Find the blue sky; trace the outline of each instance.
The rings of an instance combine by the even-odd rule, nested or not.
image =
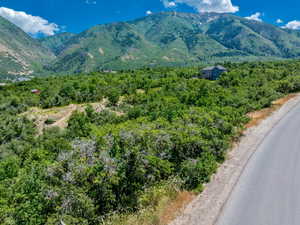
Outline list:
[[[28,33],[35,35],[39,34],[52,35],[57,32],[66,31],[78,33],[97,24],[108,23],[118,21],[126,21],[145,16],[147,11],[154,13],[164,11],[169,11],[192,12],[199,13],[209,11],[234,13],[237,15],[263,21],[281,26],[288,24],[288,27],[294,29],[300,29],[300,16],[299,12],[300,4],[299,0],[199,0],[0,0],[0,14],[16,24]],[[276,20],[281,21],[283,23],[276,23]]]

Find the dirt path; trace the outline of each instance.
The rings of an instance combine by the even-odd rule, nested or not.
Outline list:
[[[82,109],[81,108],[81,107],[72,104],[72,105],[69,106],[67,110],[65,110],[64,109],[63,116],[54,123],[49,126],[49,127],[53,127],[58,126],[56,127],[64,128],[68,126],[68,121],[74,111]]]
[[[258,146],[274,126],[292,109],[300,102],[300,94],[295,95],[291,95],[275,102],[274,112],[269,110],[261,111],[252,115],[254,119],[248,127],[240,141],[230,152],[228,158],[224,164],[222,164],[217,173],[209,184],[207,184],[205,190],[184,209],[179,217],[169,224],[172,225],[214,225],[217,219],[240,176],[247,163],[256,150]],[[268,117],[264,119],[267,115]]]
[[[107,105],[108,102],[106,98],[101,102],[92,103],[86,104],[71,104],[66,106],[60,107],[56,107],[48,109],[43,109],[35,107],[31,108],[26,112],[21,115],[25,115],[28,119],[33,120],[36,125],[38,130],[38,134],[42,134],[44,129],[54,127],[65,128],[68,126],[68,122],[72,114],[76,111],[83,112],[85,108],[87,105],[91,105],[96,112],[100,112],[104,110],[108,110],[115,113],[119,116],[125,114],[122,112],[118,112],[110,109]],[[46,121],[50,119],[54,122],[51,124],[46,124]]]

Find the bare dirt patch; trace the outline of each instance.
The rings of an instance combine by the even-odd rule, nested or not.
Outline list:
[[[196,196],[195,194],[191,192],[183,191],[184,192],[179,192],[177,196],[174,200],[170,202],[167,208],[165,208],[160,219],[160,224],[164,225],[169,223],[177,217],[182,211],[186,205],[196,198]]]
[[[103,55],[105,54],[104,50],[101,48],[98,49],[100,54]]]
[[[138,94],[145,94],[145,90],[141,89],[137,89],[136,92]]]
[[[250,128],[259,125],[261,121],[262,121],[271,114],[274,110],[274,108],[273,107],[269,108],[268,108],[253,112],[247,114],[250,119],[250,123],[249,121],[245,126],[245,128]]]
[[[96,112],[100,112],[104,110],[109,110],[116,113],[119,116],[124,114],[123,112],[119,112],[111,110],[107,106],[108,102],[106,98],[102,102],[85,104],[71,104],[67,106],[51,108],[49,109],[43,109],[35,107],[31,108],[26,112],[21,115],[25,115],[28,119],[33,120],[37,127],[39,135],[40,133],[41,135],[44,129],[53,127],[66,128],[68,125],[68,121],[73,113],[76,111],[83,112],[85,109],[87,105],[91,105]],[[45,122],[50,120],[53,121],[51,124],[47,124],[47,122]]]
[[[271,107],[249,113],[248,112],[248,117],[251,119],[250,122],[245,125],[245,128],[250,128],[259,125],[260,123],[261,122],[273,113],[273,112],[277,110],[283,105],[291,99],[297,96],[297,94],[291,94],[279,99],[272,102],[272,106]]]
[[[122,62],[123,61],[136,60],[137,58],[136,57],[132,55],[127,54],[121,57]]]

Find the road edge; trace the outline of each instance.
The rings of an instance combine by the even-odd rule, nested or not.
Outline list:
[[[237,144],[229,151],[227,160],[220,166],[216,174],[212,177],[211,182],[207,184],[203,192],[193,200],[190,204],[185,207],[180,215],[168,225],[215,225],[215,224],[234,188],[249,161],[259,146],[272,129],[295,107],[300,103],[300,94],[297,94],[296,96],[288,101],[275,111],[258,125],[254,127],[249,128],[245,131],[243,136]]]

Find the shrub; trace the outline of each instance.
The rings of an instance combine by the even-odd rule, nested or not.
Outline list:
[[[187,189],[192,190],[196,190],[201,191],[203,187],[202,185],[205,183],[209,182],[210,180],[211,175],[216,172],[217,167],[217,163],[214,157],[211,153],[203,153],[201,157],[196,159],[190,159],[183,162],[181,166],[181,170],[180,175],[184,182],[184,185]]]

